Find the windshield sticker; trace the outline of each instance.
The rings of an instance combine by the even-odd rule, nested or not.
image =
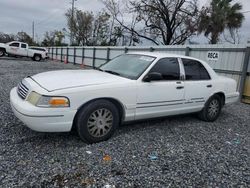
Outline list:
[[[149,61],[153,61],[154,59],[155,58],[145,56],[141,56],[140,59],[140,60]]]

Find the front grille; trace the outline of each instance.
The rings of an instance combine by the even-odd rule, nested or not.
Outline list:
[[[17,92],[19,96],[23,99],[27,99],[26,98],[28,94],[29,90],[22,82],[20,82],[17,87]]]

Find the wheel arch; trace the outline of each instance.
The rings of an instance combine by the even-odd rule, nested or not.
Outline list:
[[[42,58],[42,55],[38,53],[34,53],[33,58],[38,55],[39,56]]]
[[[4,51],[5,52],[6,52],[6,48],[2,47],[0,47],[0,49]]]
[[[73,120],[72,130],[73,128],[74,130],[75,126],[76,118],[80,111],[82,109],[89,104],[95,101],[100,100],[106,100],[114,104],[118,110],[120,117],[120,123],[123,122],[123,121],[125,117],[125,108],[123,104],[117,99],[108,97],[105,97],[101,98],[96,98],[89,101],[83,104],[78,108]]]
[[[224,92],[217,92],[213,95],[218,95],[222,100],[222,106],[226,105],[225,104],[225,96]]]

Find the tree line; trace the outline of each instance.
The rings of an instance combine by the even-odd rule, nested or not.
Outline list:
[[[53,30],[55,31],[48,31],[44,34],[44,38],[42,42],[40,43],[34,40],[30,35],[23,31],[19,32],[16,34],[8,34],[1,32],[0,33],[0,43],[7,43],[13,41],[18,41],[27,43],[31,46],[66,46],[69,44],[63,43],[63,39],[65,38],[65,33],[64,35],[63,31]]]
[[[57,46],[68,45],[63,43],[63,39],[72,35],[73,43],[70,45],[85,46],[109,46],[126,45],[130,46],[143,44],[166,45],[173,45],[184,44],[194,36],[203,35],[207,38],[210,44],[216,44],[223,40],[234,44],[239,43],[239,31],[244,20],[244,16],[242,12],[242,5],[231,0],[212,0],[210,4],[199,9],[198,0],[101,0],[106,8],[95,14],[90,11],[83,11],[75,8],[72,16],[72,9],[68,9],[65,14],[67,24],[67,28],[62,29],[62,31],[49,31],[45,33],[44,38],[40,45],[47,46]],[[23,40],[31,44],[36,44],[25,32],[19,32],[16,36],[0,33],[0,42],[5,42],[14,39]]]

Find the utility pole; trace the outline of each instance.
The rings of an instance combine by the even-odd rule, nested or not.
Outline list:
[[[75,1],[78,1],[76,0],[72,0],[72,12],[71,19],[71,23],[73,23],[74,19],[74,9]],[[72,30],[71,28],[70,35],[70,45],[74,44],[73,43],[73,35]]]
[[[34,37],[36,36],[34,36],[35,30],[34,21],[32,23],[32,38],[34,43],[35,39]]]

